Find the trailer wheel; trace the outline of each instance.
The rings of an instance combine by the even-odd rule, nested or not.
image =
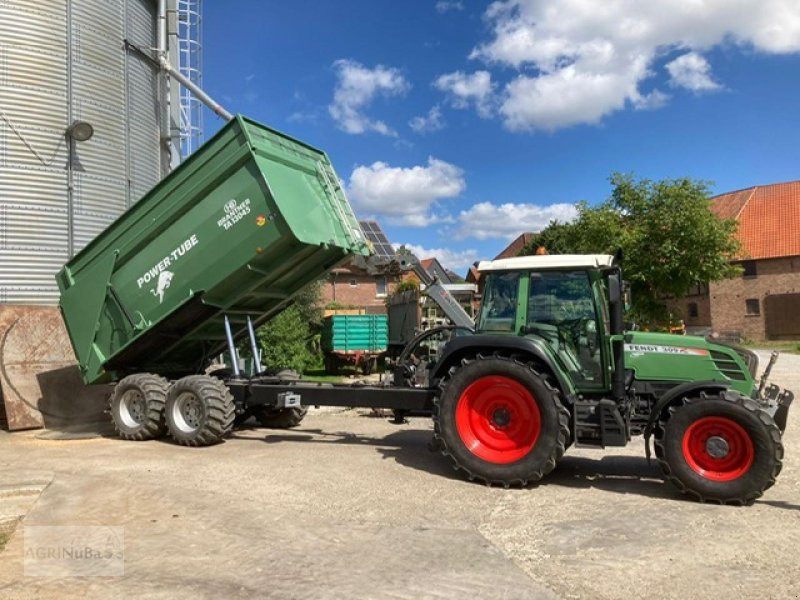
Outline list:
[[[156,439],[161,437],[166,433],[165,412],[165,404],[169,382],[164,378],[151,374],[136,374],[125,377],[117,383],[110,397],[109,410],[116,432],[123,439],[137,441]]]
[[[326,373],[330,375],[340,375],[340,364],[338,359],[335,355],[331,354],[325,354],[324,359],[324,368]]]
[[[783,451],[780,431],[770,416],[759,408],[757,403],[733,391],[724,391],[714,394],[701,393],[696,397],[685,398],[682,404],[670,408],[660,421],[655,438],[656,456],[666,479],[677,486],[680,490],[702,502],[714,502],[722,504],[749,505],[774,483],[782,465]]]
[[[286,429],[298,426],[309,411],[306,407],[296,408],[272,409],[265,407],[260,407],[253,412],[257,421],[262,427],[276,429]]]
[[[504,356],[479,356],[452,368],[440,384],[438,397],[434,401],[434,442],[470,480],[478,480],[490,485],[521,486],[537,481],[552,470],[565,451],[569,430],[569,413],[562,403],[559,391],[550,384],[546,376],[536,371],[532,365]]]
[[[225,384],[217,378],[206,375],[194,375],[185,377],[173,383],[168,392],[165,412],[167,427],[172,438],[179,444],[190,446],[206,446],[218,443],[232,430],[234,418],[234,405],[233,398]]]
[[[277,409],[264,406],[253,408],[252,412],[259,424],[263,427],[277,429],[285,429],[297,427],[306,415],[308,410],[307,407]],[[300,374],[293,370],[288,368],[280,368],[278,369],[269,370],[259,374],[260,376],[275,377],[283,381],[299,381],[301,378]]]

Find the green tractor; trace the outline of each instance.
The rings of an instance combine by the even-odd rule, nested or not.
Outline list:
[[[772,485],[782,466],[782,435],[793,393],[765,383],[775,355],[759,385],[755,380],[758,358],[750,351],[704,338],[624,330],[623,313],[625,301],[621,269],[610,255],[558,255],[522,257],[483,262],[478,267],[485,279],[482,305],[474,334],[453,336],[427,370],[428,387],[437,387],[433,408],[435,443],[470,479],[503,486],[522,486],[539,480],[553,470],[568,446],[601,448],[626,445],[634,435],[644,435],[649,460],[651,442],[665,478],[697,500],[729,504],[750,504]],[[407,363],[395,373],[395,383],[414,375]]]

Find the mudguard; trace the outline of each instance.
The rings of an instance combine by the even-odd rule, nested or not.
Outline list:
[[[544,345],[531,338],[518,336],[504,335],[480,335],[460,337],[454,339],[447,344],[439,361],[433,370],[433,378],[440,378],[446,374],[448,370],[465,356],[480,353],[490,355],[495,352],[499,351],[531,356],[544,365],[553,375],[557,381],[565,399],[571,402],[575,395],[575,389],[570,379],[566,376],[550,354],[545,350]]]

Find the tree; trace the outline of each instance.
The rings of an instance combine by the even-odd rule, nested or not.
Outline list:
[[[583,202],[577,206],[578,216],[575,221],[567,223],[554,221],[534,237],[523,253],[532,254],[542,245],[552,254],[569,253],[615,253],[622,250],[624,276],[632,285],[635,318],[645,322],[661,322],[668,316],[664,298],[685,296],[695,283],[720,280],[738,274],[739,269],[730,262],[737,254],[740,245],[735,237],[736,221],[719,219],[711,210],[708,183],[685,178],[656,181],[634,179],[632,175],[615,173],[611,176],[612,192],[609,199],[594,208]]]
[[[259,328],[256,335],[262,354],[262,365],[267,369],[290,368],[301,373],[313,363],[315,358],[309,348],[309,343],[321,328],[323,310],[320,305],[321,282],[317,281],[305,287],[295,296],[292,304]]]

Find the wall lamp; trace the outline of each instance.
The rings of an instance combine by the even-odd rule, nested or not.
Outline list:
[[[68,137],[78,142],[83,142],[88,140],[94,135],[94,130],[91,124],[85,121],[76,120],[67,128],[65,132]]]

